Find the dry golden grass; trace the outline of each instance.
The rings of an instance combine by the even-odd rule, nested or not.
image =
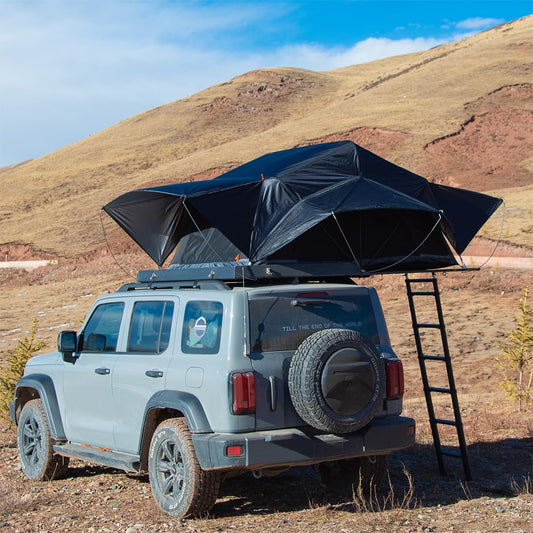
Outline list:
[[[533,248],[533,185],[528,186],[492,191],[491,194],[503,198],[505,202],[505,206],[497,212],[497,214],[490,219],[481,230],[480,235],[496,240],[500,234],[503,241],[510,242],[531,248]]]
[[[186,98],[145,112],[39,159],[0,170],[3,194],[0,198],[0,243],[24,242],[61,256],[72,257],[89,253],[104,246],[98,215],[100,208],[122,192],[148,184],[175,182],[210,169],[232,167],[269,151],[286,148],[319,139],[334,133],[346,135],[353,131],[378,128],[385,132],[401,132],[404,136],[387,158],[424,175],[438,174],[437,162],[427,156],[425,145],[457,131],[472,116],[468,106],[505,86],[531,83],[532,48],[529,28],[533,19],[528,17],[477,35],[471,38],[427,51],[321,73],[288,68],[279,68],[250,72]],[[503,171],[499,182],[505,185],[507,176]],[[523,169],[529,163],[516,161]],[[367,147],[373,149],[371,135]]]
[[[31,272],[0,272],[2,320],[0,324],[0,365],[5,363],[6,353],[31,326],[34,316],[39,318],[38,339],[53,351],[59,330],[77,328],[97,296],[114,290],[129,278],[102,249],[104,245],[98,215],[100,207],[122,192],[147,184],[179,181],[215,169],[226,169],[271,150],[283,149],[340,134],[414,171],[441,179],[460,169],[457,160],[444,161],[428,154],[427,144],[457,132],[474,115],[493,113],[494,106],[531,112],[531,98],[496,102],[489,96],[502,87],[520,85],[531,93],[532,46],[529,31],[533,16],[449,45],[424,52],[322,73],[283,68],[251,72],[190,97],[143,113],[40,159],[0,169],[0,244],[21,242],[71,259]],[[181,522],[161,514],[153,503],[147,482],[107,469],[74,463],[67,479],[42,484],[25,479],[19,469],[13,432],[0,425],[0,528],[23,531],[163,531],[184,528],[199,531],[399,531],[525,531],[532,512],[530,445],[533,427],[497,387],[500,369],[493,362],[498,350],[494,342],[512,328],[517,302],[531,271],[486,270],[452,274],[440,277],[444,310],[474,480],[467,484],[461,481],[461,466],[451,466],[448,478],[438,476],[402,276],[378,276],[362,281],[378,287],[395,351],[403,360],[406,379],[405,414],[417,420],[417,446],[391,458],[389,490],[375,498],[373,505],[356,497],[341,504],[333,500],[310,468],[267,479],[228,478],[210,519]],[[529,154],[491,177],[497,195],[504,196],[508,209],[502,239],[532,247],[531,236],[533,185],[512,181],[514,169],[532,173],[533,161]],[[114,247],[121,265],[134,276],[138,268],[151,266],[128,248]],[[500,218],[494,217],[482,232],[489,239],[498,238]],[[531,140],[512,137],[502,151],[517,143],[531,147]],[[441,399],[437,408],[449,411],[451,406]],[[489,177],[480,169],[477,183]],[[93,255],[86,262],[80,255]]]

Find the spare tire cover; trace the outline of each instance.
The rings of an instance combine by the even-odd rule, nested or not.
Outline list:
[[[289,368],[288,383],[291,399],[298,414],[306,423],[317,429],[334,433],[346,433],[355,431],[367,425],[374,416],[384,395],[385,375],[383,358],[369,340],[356,331],[344,329],[329,329],[316,332],[305,339],[295,352]]]

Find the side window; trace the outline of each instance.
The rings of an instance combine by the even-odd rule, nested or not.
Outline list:
[[[223,307],[222,303],[209,301],[191,301],[187,303],[185,310],[181,346],[184,353],[197,354],[215,354],[219,352],[222,321]]]
[[[168,347],[171,329],[174,304],[173,302],[158,301],[142,301],[134,303],[134,307],[128,340],[127,350],[131,352],[140,352],[144,353],[157,354],[165,351]]]
[[[90,318],[83,333],[83,339],[81,351],[92,352],[115,352],[124,308],[124,303],[120,302],[103,304],[97,307]]]

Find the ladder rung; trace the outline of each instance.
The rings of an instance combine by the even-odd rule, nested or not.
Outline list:
[[[438,424],[440,424],[452,426],[456,426],[456,422],[451,420],[438,419],[434,419],[434,422]]]
[[[424,355],[423,354],[422,359],[427,360],[432,360],[445,361],[446,359],[446,357],[442,356],[428,355]]]
[[[451,392],[452,391],[448,388],[446,388],[432,387],[431,386],[426,389],[431,392],[448,393],[450,394]]]
[[[459,458],[463,457],[461,456],[463,455],[459,452],[450,451],[444,450],[441,449],[441,454],[447,456]]]
[[[416,295],[426,295],[435,296],[436,293],[433,291],[413,291],[412,290],[411,295],[415,296]]]
[[[415,325],[418,328],[433,328],[440,329],[442,326],[439,324],[423,323],[419,323]]]
[[[417,283],[426,282],[431,283],[435,280],[432,278],[406,278],[406,281],[409,283]]]

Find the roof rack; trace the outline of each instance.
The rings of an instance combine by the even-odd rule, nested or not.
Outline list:
[[[123,285],[117,292],[126,292],[138,290],[148,290],[181,289],[193,289],[216,290],[230,290],[230,288],[227,284],[220,280],[203,280],[197,281],[189,280],[169,281],[156,281],[150,282],[128,283]]]

